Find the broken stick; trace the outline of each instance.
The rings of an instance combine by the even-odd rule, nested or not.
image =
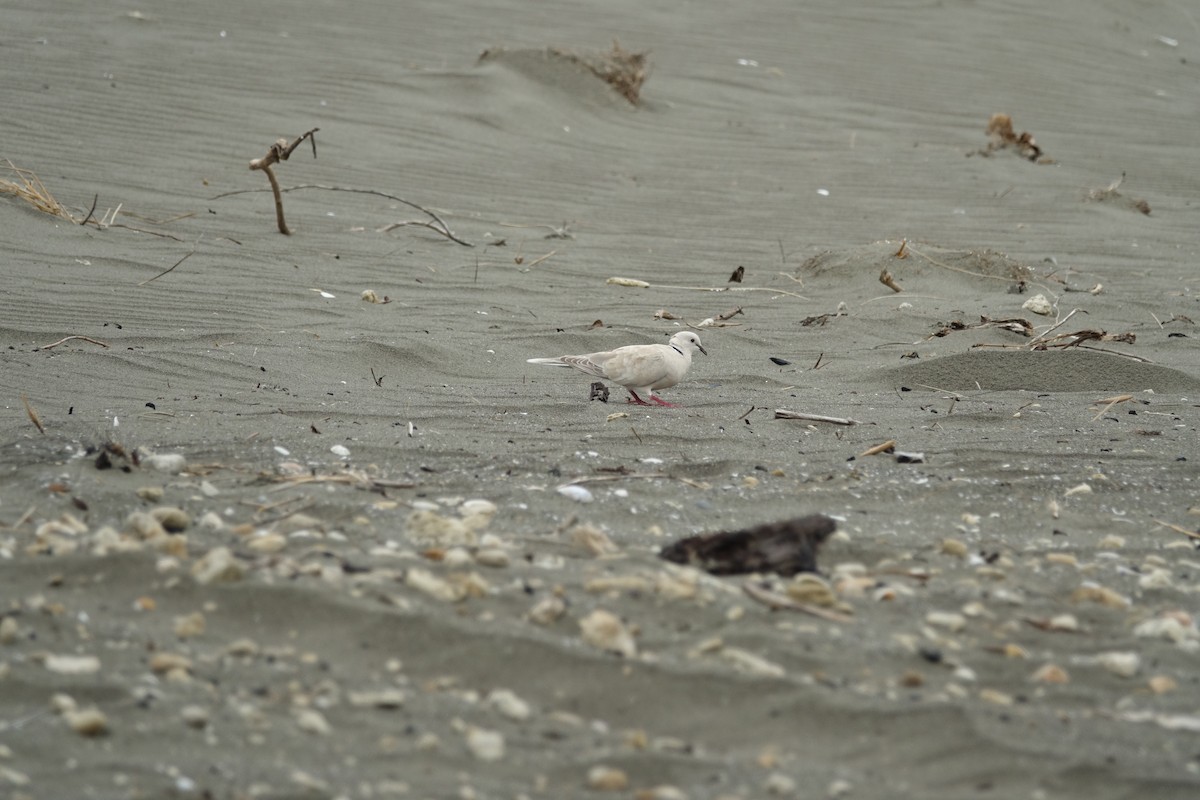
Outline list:
[[[260,170],[266,173],[272,188],[275,202],[278,228],[280,232],[289,236],[291,232],[287,227],[284,216],[280,187],[271,167],[275,163],[288,159],[293,151],[306,139],[311,140],[314,158],[316,158],[315,134],[320,128],[315,128],[306,132],[289,144],[286,139],[280,139],[271,145],[267,153],[264,157],[250,161],[249,166],[250,170]]]

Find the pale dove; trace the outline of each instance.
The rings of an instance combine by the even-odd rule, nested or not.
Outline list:
[[[654,394],[653,390],[674,386],[682,380],[691,365],[693,352],[697,350],[708,355],[697,335],[689,330],[675,334],[667,344],[633,345],[621,347],[614,350],[581,355],[570,355],[553,358],[529,358],[527,363],[573,368],[620,385],[627,389],[631,396],[629,401],[641,405],[650,405],[643,397],[663,406],[674,407]]]

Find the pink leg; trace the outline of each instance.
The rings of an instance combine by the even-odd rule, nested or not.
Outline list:
[[[680,407],[677,405],[663,400],[657,396],[651,394],[650,399],[660,406],[675,408]]]
[[[644,401],[634,392],[630,389],[630,397],[627,401],[627,403],[634,403],[645,406],[649,406],[650,404]],[[658,399],[654,398],[651,394],[652,399]]]

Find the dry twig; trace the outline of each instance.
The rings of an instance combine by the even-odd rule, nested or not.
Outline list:
[[[39,347],[38,350],[44,350],[51,349],[71,340],[82,340],[107,348],[111,346],[106,343],[86,336],[78,335],[71,335],[49,344]]]
[[[831,424],[849,426],[863,424],[859,421],[847,418],[842,418],[791,411],[786,409],[776,409],[774,419],[802,420],[827,423]]]
[[[307,138],[311,141],[314,158],[316,158],[316,146],[314,134],[319,131],[318,127],[306,132],[289,144],[286,139],[280,139],[271,145],[266,155],[249,162],[249,169],[263,171],[267,176],[271,185],[274,197],[279,231],[287,236],[291,233],[285,222],[280,188],[271,166],[290,157],[291,153]]]

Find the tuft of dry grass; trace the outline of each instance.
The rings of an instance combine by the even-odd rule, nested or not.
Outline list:
[[[26,202],[37,210],[78,224],[78,220],[60,203],[56,199],[33,171],[17,167],[10,161],[6,159],[12,178],[0,178],[0,194],[12,195]]]

